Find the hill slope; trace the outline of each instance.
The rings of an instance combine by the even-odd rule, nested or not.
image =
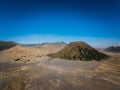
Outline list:
[[[48,56],[52,57],[53,58],[60,58],[74,60],[82,60],[86,61],[93,60],[99,60],[107,58],[108,56],[98,51],[89,45],[84,42],[73,42],[69,44],[68,45],[58,52],[54,54],[49,54]]]
[[[17,45],[17,43],[12,42],[0,41],[0,51],[7,49],[8,49]]]
[[[40,45],[36,46],[31,46],[17,45],[14,47],[12,47],[8,49],[4,50],[0,52],[0,60],[4,61],[15,60],[20,60],[18,61],[24,60],[22,61],[27,60],[36,60],[37,57],[37,59],[40,58],[42,56],[44,56],[48,54],[55,53],[62,49],[65,45],[63,44],[64,45],[59,44],[61,45],[54,45],[48,44],[50,45],[46,44],[45,45],[39,46]]]

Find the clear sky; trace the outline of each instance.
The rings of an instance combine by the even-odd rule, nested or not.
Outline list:
[[[6,40],[13,41],[21,43],[33,43],[50,42],[63,41],[67,42],[76,41],[84,41],[96,47],[104,47],[112,45],[118,45],[116,44],[120,42],[120,0],[0,0],[0,40]]]

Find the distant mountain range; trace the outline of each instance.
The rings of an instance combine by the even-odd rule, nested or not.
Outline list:
[[[106,48],[105,51],[117,53],[120,53],[120,46],[113,46]]]
[[[8,49],[17,45],[17,43],[13,42],[1,41],[0,42],[0,51],[7,49]]]
[[[38,46],[49,45],[56,45],[54,46],[58,45],[62,45],[60,44],[65,45],[66,45],[68,44],[62,41],[60,42],[50,42],[52,43],[47,42],[43,43],[33,44],[22,44],[20,45],[27,46],[32,46],[30,47],[34,46]]]
[[[62,41],[60,42],[56,42],[50,43],[48,42],[36,44],[19,44],[15,42],[9,41],[0,41],[0,51],[7,49],[8,49],[15,46],[20,45],[27,47],[34,47],[47,48],[51,48],[56,47],[54,48],[59,48],[63,47],[67,45],[68,44]],[[105,49],[96,49],[98,50],[102,51],[100,50],[104,51],[102,50],[109,52],[119,53],[120,51],[120,46],[111,46]]]

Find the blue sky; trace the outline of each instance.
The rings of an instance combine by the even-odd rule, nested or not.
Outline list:
[[[120,41],[120,0],[0,0],[0,40],[8,40],[17,42],[22,43],[35,43],[50,42],[63,41],[67,42],[76,41],[84,41],[96,47],[106,47],[112,45],[117,45]]]

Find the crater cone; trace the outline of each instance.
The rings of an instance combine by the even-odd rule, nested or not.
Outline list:
[[[105,54],[98,51],[86,43],[84,42],[72,42],[66,46],[61,50],[56,53],[47,55],[53,58],[59,58],[71,60],[81,60],[86,61],[97,60],[97,61],[108,58],[109,57]]]

